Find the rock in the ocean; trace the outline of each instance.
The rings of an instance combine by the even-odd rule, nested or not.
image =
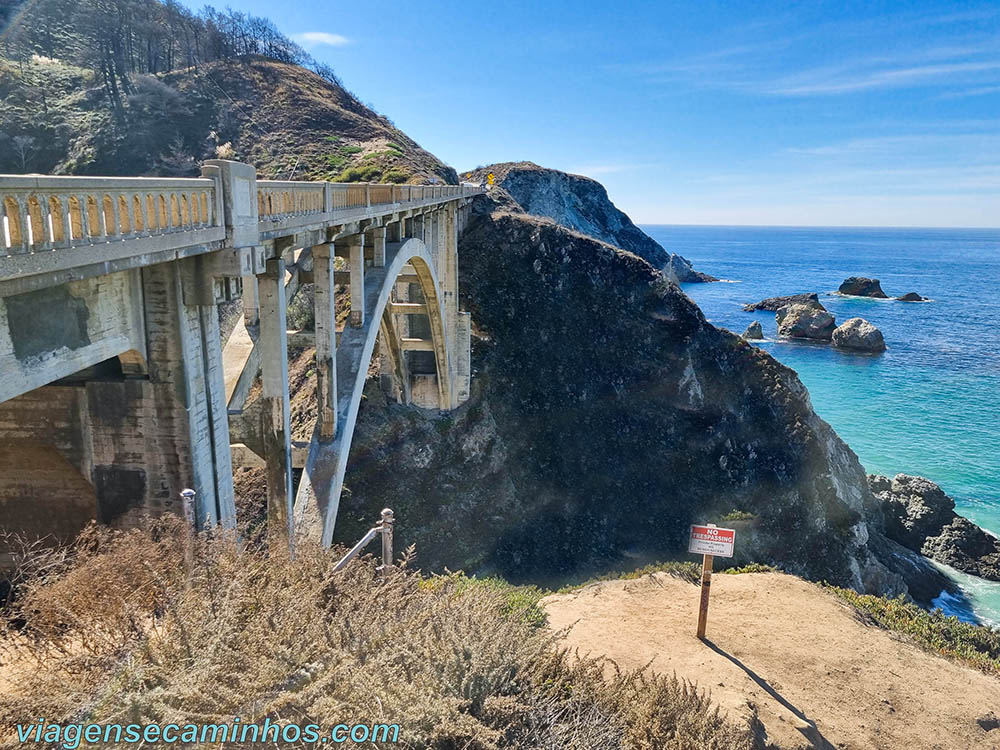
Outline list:
[[[677,254],[671,254],[667,267],[674,275],[679,282],[688,283],[695,283],[714,282],[719,279],[693,269],[691,262],[685,258]]]
[[[896,298],[899,301],[912,302],[916,302],[923,301],[927,298],[922,297],[922,296],[915,292],[910,292],[908,293]]]
[[[954,501],[936,484],[922,477],[899,474],[891,480],[883,476],[869,475],[869,484],[875,498],[881,502],[885,518],[885,534],[892,540],[927,557],[967,573],[1000,582],[1000,541],[954,511]]]
[[[764,337],[762,327],[759,321],[753,321],[747,328],[742,335],[742,338],[746,340],[762,340]]]
[[[755,303],[743,305],[743,310],[749,312],[761,310],[775,312],[781,308],[793,304],[804,304],[809,305],[819,310],[826,310],[820,302],[816,293],[804,293],[793,295],[767,298]]]
[[[925,541],[920,552],[930,558],[972,575],[993,580],[1000,580],[1000,542],[967,519],[961,516],[955,516],[950,523],[943,527],[940,534]]]
[[[863,277],[848,277],[840,286],[838,290],[840,294],[852,296],[861,296],[874,298],[887,299],[888,297],[881,288],[879,280]]]
[[[825,341],[830,341],[836,325],[834,315],[824,310],[819,310],[807,304],[797,303],[780,308],[776,313],[779,335],[791,338],[798,338]]]
[[[834,347],[872,353],[884,352],[886,348],[883,336],[879,329],[863,318],[852,318],[835,328],[832,334],[832,340]]]

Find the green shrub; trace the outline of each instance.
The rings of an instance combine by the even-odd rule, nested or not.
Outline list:
[[[759,563],[751,563],[743,566],[730,568],[720,571],[727,574],[760,573],[765,573],[780,572],[779,569],[770,565]]]
[[[725,522],[752,521],[758,517],[755,514],[745,511],[735,509],[720,517],[720,521]]]
[[[341,154],[347,155],[351,155],[359,153],[364,150],[361,146],[351,145],[349,146],[342,146],[339,150]]]
[[[382,171],[380,167],[373,165],[368,166],[354,167],[347,168],[333,179],[334,182],[373,182],[378,180],[382,175]]]
[[[944,615],[939,609],[929,612],[912,603],[907,602],[903,597],[891,598],[860,594],[852,590],[827,585],[828,590],[853,607],[863,619],[882,628],[907,635],[923,648],[975,666],[985,672],[1000,675],[1000,630],[994,628],[962,622],[957,617]]]
[[[398,168],[387,170],[382,178],[382,182],[399,184],[404,183],[410,178],[410,174]]]
[[[574,591],[593,583],[616,580],[632,580],[656,573],[665,573],[692,583],[700,583],[701,575],[701,567],[699,563],[684,561],[669,561],[651,564],[629,571],[613,572],[597,576],[580,583],[565,586],[559,589],[558,593],[566,593]]]

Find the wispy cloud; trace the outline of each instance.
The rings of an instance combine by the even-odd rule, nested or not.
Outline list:
[[[295,40],[307,46],[342,46],[349,44],[350,40],[342,35],[323,31],[311,31],[293,35]]]
[[[771,88],[766,93],[785,96],[803,96],[829,94],[839,94],[874,89],[892,88],[918,85],[939,84],[954,85],[956,77],[1000,71],[1000,59],[980,62],[959,62],[947,64],[922,65],[898,68],[886,68],[838,77],[822,74],[811,79],[809,73],[796,77],[800,82],[796,83],[794,78]]]
[[[731,40],[695,54],[669,59],[652,60],[611,67],[612,71],[629,74],[653,86],[685,87],[734,91],[745,94],[785,97],[835,96],[877,90],[929,87],[963,92],[955,95],[975,96],[994,92],[1000,81],[1000,42],[987,25],[970,30],[959,23],[965,16],[928,17],[873,18],[861,23],[828,23],[782,35],[777,31],[765,39]],[[883,34],[885,28],[896,28],[897,24],[928,26],[952,25],[948,32],[936,32],[921,45],[902,47],[892,35]],[[837,60],[834,64],[815,64],[823,58]],[[832,39],[839,48],[830,46]]]

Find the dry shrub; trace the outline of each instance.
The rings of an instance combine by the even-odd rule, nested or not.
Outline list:
[[[14,725],[44,717],[51,722],[152,723],[212,723],[277,721],[318,724],[324,731],[338,723],[399,724],[399,747],[454,749],[526,748],[747,749],[754,747],[749,729],[726,722],[703,694],[678,679],[641,673],[620,674],[607,663],[568,655],[523,604],[523,594],[496,584],[475,586],[459,575],[428,579],[403,567],[382,581],[367,558],[334,575],[334,553],[301,543],[293,560],[270,558],[261,547],[244,544],[233,533],[187,540],[177,523],[164,520],[143,531],[90,530],[68,551],[23,561],[28,573],[6,618],[19,623],[18,637],[7,637],[0,661],[19,665],[11,691],[0,697],[0,737],[10,737]]]

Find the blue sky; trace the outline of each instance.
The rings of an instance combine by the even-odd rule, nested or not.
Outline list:
[[[640,223],[948,226],[1000,226],[1000,3],[870,2],[751,3],[591,2],[367,2],[235,0],[231,6],[269,17],[315,56],[335,67],[347,86],[436,155],[459,169],[493,162],[527,159],[542,165],[589,175],[603,182],[618,205]]]

